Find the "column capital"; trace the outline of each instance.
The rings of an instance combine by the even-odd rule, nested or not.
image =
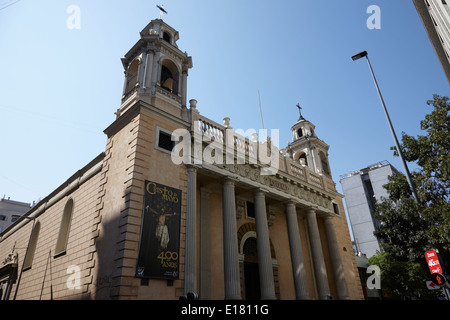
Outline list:
[[[288,199],[282,202],[285,206],[296,206],[297,203],[298,202],[293,199]]]
[[[204,187],[200,187],[200,190],[202,197],[205,196],[209,197],[211,193],[214,193],[208,188]]]
[[[235,177],[229,176],[227,176],[223,178],[223,184],[232,184],[234,185],[237,181],[238,183],[239,179]]]
[[[326,221],[332,221],[334,219],[335,215],[331,213],[326,213],[322,215],[323,219]]]
[[[190,171],[191,172],[197,172],[197,171],[199,168],[200,167],[194,164],[185,164],[186,167],[188,172]]]
[[[317,215],[317,213],[318,207],[308,207],[306,210],[307,215],[313,215],[311,214]]]
[[[261,195],[265,196],[267,194],[271,192],[267,189],[262,187],[259,188],[256,188],[253,192],[253,193],[256,197],[256,195]]]

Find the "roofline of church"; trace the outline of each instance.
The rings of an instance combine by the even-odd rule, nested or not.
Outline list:
[[[97,174],[102,171],[103,160],[105,156],[105,152],[102,152],[86,165],[75,173],[46,197],[40,201],[23,215],[14,223],[9,226],[0,233],[0,242],[1,242],[23,226],[30,221],[27,217],[31,217],[36,218],[43,213],[54,204],[58,202],[62,198],[70,194],[81,186],[85,182]]]

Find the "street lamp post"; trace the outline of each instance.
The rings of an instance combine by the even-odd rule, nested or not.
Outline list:
[[[399,143],[392,124],[386,107],[379,87],[371,65],[368,55],[367,51],[364,51],[352,56],[353,62],[361,58],[366,57],[373,79],[380,99],[382,104],[383,109],[386,117],[398,151],[403,167],[405,171],[407,180],[409,185],[411,189],[414,200],[418,203],[418,198],[415,187],[411,179],[410,173],[406,163],[404,159],[402,151],[399,145]]]

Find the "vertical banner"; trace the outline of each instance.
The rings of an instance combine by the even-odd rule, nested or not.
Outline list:
[[[442,274],[443,272],[437,253],[437,250],[433,249],[426,252],[425,253],[425,257],[430,270],[431,275],[432,274],[437,273]]]
[[[136,277],[164,279],[178,279],[179,275],[179,246],[181,203],[181,198],[182,194],[181,190],[173,188],[149,181],[145,181],[144,201],[138,260],[136,270]]]

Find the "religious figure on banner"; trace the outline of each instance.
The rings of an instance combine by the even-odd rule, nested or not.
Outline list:
[[[150,181],[146,181],[145,185],[143,215],[142,222],[138,261],[136,268],[136,276],[140,277],[166,279],[177,279],[179,272],[179,256],[181,201],[181,190]]]
[[[169,231],[168,227],[166,223],[166,217],[176,215],[176,213],[171,214],[173,213],[165,214],[164,212],[164,208],[161,209],[161,213],[159,213],[153,209],[148,206],[147,205],[147,209],[158,216],[158,223],[156,227],[156,229],[155,236],[158,241],[161,250],[163,250],[167,249],[168,244],[170,240]]]

